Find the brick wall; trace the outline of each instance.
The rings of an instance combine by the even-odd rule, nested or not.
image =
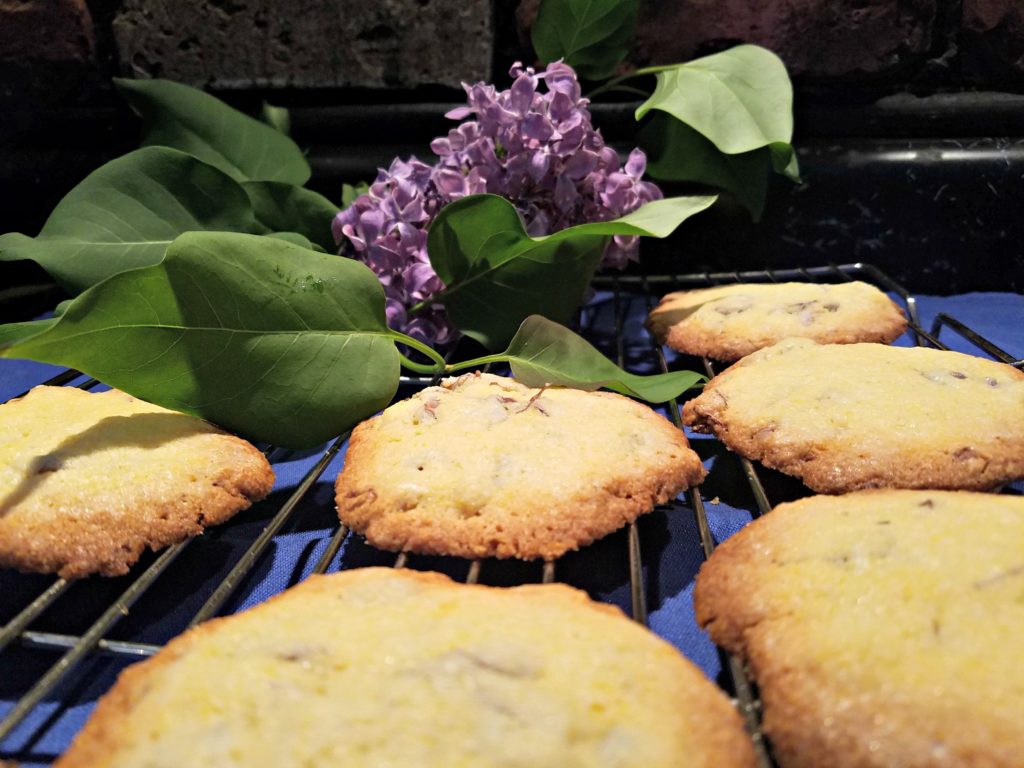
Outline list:
[[[474,2],[457,0],[193,0],[0,0],[0,96],[4,101],[52,103],[73,93],[81,99],[111,76],[163,76],[217,88],[413,88],[426,85],[457,86],[460,80],[491,77],[493,69],[504,70],[512,58],[530,58],[526,34],[537,0]],[[1002,90],[1024,91],[1024,6],[1014,0],[647,0],[643,6],[631,60],[637,64],[683,60],[742,41],[763,44],[782,55],[800,87],[843,89],[853,82],[894,90],[910,87],[985,87]]]
[[[797,264],[802,260],[888,259],[890,272],[936,292],[983,288],[996,279],[1024,291],[1024,262],[1017,245],[1024,237],[1017,180],[1024,171],[1024,61],[1024,4],[1019,0],[644,0],[629,65],[685,60],[743,42],[761,43],[782,55],[797,89],[797,142],[807,182],[799,186],[778,182],[761,225],[752,225],[744,211],[721,206],[678,237],[647,251],[686,251],[692,263],[710,267]],[[100,164],[137,146],[138,123],[110,87],[112,76],[169,77],[212,88],[230,103],[253,112],[262,98],[291,107],[296,139],[309,151],[318,190],[336,199],[342,182],[365,180],[392,157],[425,153],[428,140],[448,129],[437,103],[458,101],[460,80],[502,80],[512,60],[530,60],[529,29],[538,0],[37,0],[0,0],[0,230],[35,234],[59,198]],[[633,143],[635,129],[628,105],[604,104],[598,121],[608,140]],[[0,281],[0,299],[23,284],[49,281],[28,262],[7,267]],[[943,258],[936,258],[935,243],[944,244]],[[883,251],[869,250],[887,237]]]

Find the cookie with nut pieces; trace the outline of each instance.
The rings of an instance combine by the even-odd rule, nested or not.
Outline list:
[[[355,428],[336,487],[336,501],[340,520],[381,549],[477,558],[490,556],[553,559],[620,528],[704,478],[703,466],[680,430],[646,406],[617,394],[554,387],[536,390],[506,377],[476,373],[445,381],[393,406]]]
[[[501,588],[458,584],[439,574],[371,568],[314,577],[245,613],[205,623],[176,639],[153,658],[129,668],[102,701],[57,768],[197,765],[289,768],[303,766],[541,766],[753,768],[753,752],[739,716],[723,693],[677,650],[610,606],[594,603],[581,591],[557,584]]]
[[[152,405],[115,390],[95,394],[74,388],[42,386],[0,408],[0,539],[0,565],[74,578],[96,573],[109,576],[124,574],[146,548],[159,549],[202,532],[206,526],[220,524],[269,493],[275,477],[264,455],[249,443],[196,418]]]
[[[876,487],[987,490],[1024,477],[1024,373],[1008,365],[960,353],[924,348],[903,348],[877,344],[821,345],[806,339],[791,339],[749,355],[708,382],[701,395],[685,403],[683,421],[698,431],[714,433],[730,450],[801,479],[809,488],[826,494]]]
[[[715,642],[745,660],[761,692],[764,729],[780,768],[878,768],[888,766],[1017,768],[1024,753],[1024,667],[1020,662],[1020,639],[1024,634],[1024,498],[1007,494],[937,491],[873,490],[838,496],[818,496],[779,506],[723,543],[700,569],[695,590],[696,616]]]
[[[883,292],[865,282],[855,281],[841,284],[825,284],[792,282],[765,284],[740,283],[676,292],[666,295],[648,317],[647,326],[657,341],[683,353],[733,361],[790,337],[809,338],[822,343],[891,342],[905,331],[907,324],[904,314]]]

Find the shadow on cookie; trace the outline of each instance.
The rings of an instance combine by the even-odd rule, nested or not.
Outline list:
[[[61,471],[70,460],[97,454],[103,451],[125,448],[155,449],[177,439],[195,434],[197,422],[194,417],[176,413],[140,413],[127,416],[113,416],[105,418],[80,433],[69,436],[48,453],[32,459],[23,478],[5,497],[0,498],[0,518],[32,495],[50,474]],[[114,463],[109,469],[116,472],[117,467]]]

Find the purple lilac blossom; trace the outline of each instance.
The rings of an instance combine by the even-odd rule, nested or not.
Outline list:
[[[508,90],[498,91],[491,84],[464,85],[469,103],[446,114],[457,121],[473,116],[430,144],[439,161],[432,167],[414,158],[393,161],[387,170],[382,169],[373,185],[335,218],[332,231],[342,253],[362,260],[379,276],[386,295],[388,325],[428,343],[444,344],[456,335],[441,303],[431,303],[411,317],[408,310],[445,287],[430,266],[426,251],[427,227],[444,204],[469,194],[490,193],[504,196],[518,208],[530,236],[545,235],[583,222],[612,220],[663,196],[655,184],[641,180],[647,160],[643,152],[634,148],[624,166],[593,125],[573,69],[560,61],[538,73],[517,63],[509,70],[514,82]],[[623,268],[629,260],[636,260],[638,237],[616,236],[608,244],[601,266]],[[538,90],[542,80],[547,91]]]

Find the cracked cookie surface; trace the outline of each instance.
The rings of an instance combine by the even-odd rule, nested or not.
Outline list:
[[[987,490],[1024,476],[1024,374],[1010,366],[963,354],[924,348],[901,348],[877,344],[821,345],[805,339],[791,339],[749,355],[711,380],[700,395],[684,405],[683,421],[698,431],[714,433],[730,450],[801,479],[809,488],[822,493],[841,493],[858,489],[879,487]]]
[[[648,317],[647,326],[657,341],[683,353],[733,361],[790,337],[810,338],[822,343],[891,342],[906,330],[906,317],[883,292],[868,284],[857,281],[843,284],[788,283],[768,284],[733,284],[667,294]]]
[[[700,569],[695,592],[696,616],[715,642],[746,660],[759,687],[764,708],[764,728],[781,768],[878,768],[896,766],[944,768],[1017,768],[1024,753],[1024,669],[1020,662],[1020,639],[1024,634],[1024,497],[969,492],[877,490],[837,496],[816,496],[781,505],[723,543]]]
[[[523,766],[753,768],[753,753],[739,717],[725,696],[673,647],[625,617],[618,609],[592,602],[583,592],[558,584],[502,588],[457,584],[438,574],[389,569],[360,569],[315,577],[244,613],[205,623],[172,642],[156,656],[125,671],[57,767],[170,766],[421,766],[514,768]]]
[[[336,482],[336,501],[341,521],[381,549],[471,557],[555,558],[620,528],[704,478],[703,466],[680,431],[648,407],[616,394],[559,388],[531,389],[511,379],[487,374],[470,374],[427,389],[358,426],[353,433],[344,468]]]
[[[205,527],[220,523],[269,493],[275,476],[263,454],[250,444],[199,419],[146,403],[116,390],[93,394],[74,388],[42,386],[17,400],[0,405],[0,498],[0,565],[76,578],[95,573],[111,576],[125,574],[146,547],[156,550],[202,532]]]

